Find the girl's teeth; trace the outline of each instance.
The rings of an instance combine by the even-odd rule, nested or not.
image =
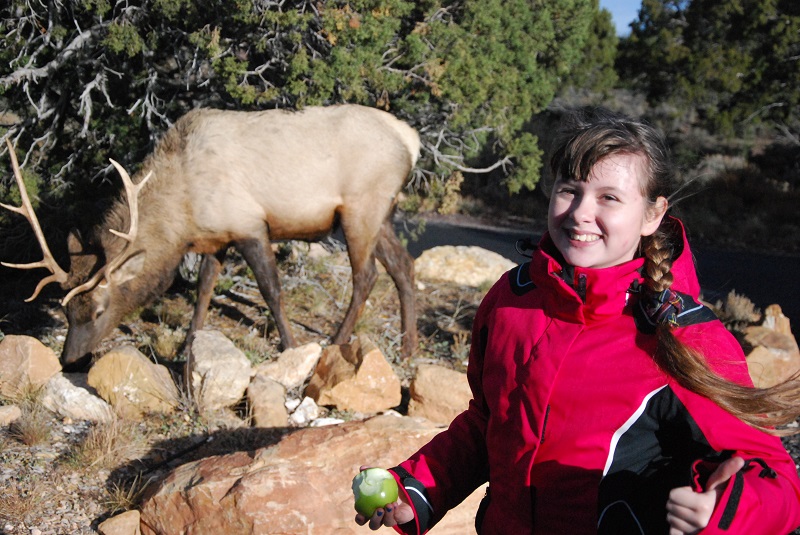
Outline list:
[[[599,239],[599,236],[595,235],[591,235],[571,234],[570,237],[574,240],[584,242],[588,242],[595,241]]]

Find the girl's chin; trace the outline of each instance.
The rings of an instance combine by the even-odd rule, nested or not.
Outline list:
[[[561,254],[568,264],[575,267],[590,269],[601,269],[622,264],[633,259],[633,256],[625,256],[613,259],[604,256],[599,254],[593,254],[586,251],[576,251],[572,250]]]
[[[600,268],[610,265],[603,256],[603,252],[600,247],[600,243],[595,242],[590,246],[584,245],[576,247],[569,246],[562,254],[569,265],[577,267],[586,268]]]
[[[593,258],[589,255],[583,254],[572,254],[568,253],[563,255],[565,260],[568,264],[576,267],[587,268],[593,268],[597,263],[597,259]]]

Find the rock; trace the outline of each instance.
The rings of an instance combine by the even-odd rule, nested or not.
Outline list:
[[[331,257],[334,254],[329,250],[320,242],[308,242],[295,240],[290,242],[292,247],[292,253],[290,257],[290,261],[296,261],[296,256],[305,256],[310,259],[319,260]]]
[[[415,274],[418,279],[450,282],[464,286],[478,287],[495,282],[506,272],[516,266],[515,263],[494,252],[475,246],[437,246],[423,252],[415,261]]]
[[[366,413],[376,413],[398,406],[401,401],[401,389],[399,379],[377,346],[364,336],[360,336],[351,344],[330,346],[324,350],[313,376],[306,390],[306,395],[311,397],[320,406],[334,406],[342,410],[350,410]]]
[[[331,425],[335,425],[344,424],[345,420],[338,418],[328,417],[323,418],[319,418],[315,419],[310,423],[310,427],[322,427]]]
[[[777,304],[772,304],[766,308],[763,326],[779,333],[786,335],[792,335],[789,318],[783,314],[781,307]]]
[[[133,346],[122,346],[105,354],[91,368],[88,375],[88,384],[95,389],[100,397],[113,406],[118,415],[126,418],[137,419],[148,413],[161,413],[166,414],[172,412],[179,402],[179,394],[167,368],[153,363]]]
[[[247,388],[247,398],[253,423],[256,427],[287,427],[289,415],[285,405],[286,388],[278,382],[263,375],[257,374],[252,380]]]
[[[41,402],[47,409],[63,418],[68,418],[74,420],[87,420],[95,422],[110,422],[114,417],[114,411],[111,405],[89,391],[88,378],[86,374],[73,373],[69,374],[60,373],[53,376],[45,387]]]
[[[281,384],[288,390],[302,386],[315,367],[320,358],[323,348],[317,343],[310,343],[302,346],[285,350],[278,357],[276,361],[263,363],[257,366],[255,373],[269,378]]]
[[[190,371],[192,396],[202,410],[212,410],[235,405],[242,399],[254,373],[252,365],[245,355],[226,337],[218,331],[202,330],[196,333],[192,343],[193,364]]]
[[[364,421],[355,421],[340,425],[304,429],[289,435],[273,446],[252,452],[241,452],[204,459],[178,467],[145,497],[142,503],[142,533],[146,535],[167,535],[193,533],[252,535],[257,534],[364,534],[369,529],[355,525],[351,482],[361,464],[390,467],[406,458],[443,429],[425,420],[387,414]],[[484,490],[479,489],[457,508],[448,513],[434,530],[439,535],[460,535],[474,532],[474,515]]]
[[[110,518],[99,524],[98,531],[101,535],[141,535],[140,522],[141,522],[139,510],[130,510]]]
[[[22,416],[21,409],[16,405],[4,405],[0,407],[0,426],[6,426],[12,423]]]
[[[466,409],[472,396],[466,374],[442,366],[425,364],[419,366],[410,387],[409,416],[413,416],[426,418],[434,422],[447,425],[459,414]]]
[[[220,430],[224,430],[245,429],[250,427],[250,423],[242,419],[234,409],[235,408],[225,407],[211,410],[205,410],[202,416],[210,434]]]
[[[54,352],[35,338],[21,335],[7,335],[0,342],[0,395],[7,399],[15,400],[24,398],[27,394],[40,389],[57,373],[61,370],[61,366]]]
[[[316,419],[319,415],[319,408],[312,398],[306,396],[299,405],[293,411],[289,418],[290,422],[298,426],[304,426]]]
[[[753,350],[747,355],[747,363],[749,372],[755,386],[763,388],[775,385],[784,381],[800,371],[800,349],[791,331],[788,318],[784,315],[778,305],[772,305],[765,310],[765,319],[761,326],[748,327],[745,332],[745,339],[747,343],[753,346]]]

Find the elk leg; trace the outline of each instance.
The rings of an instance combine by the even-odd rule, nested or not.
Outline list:
[[[350,303],[344,318],[332,340],[332,344],[344,344],[349,342],[357,320],[369,295],[377,280],[378,274],[372,249],[374,241],[367,242],[359,237],[348,236],[346,227],[345,229],[345,237],[351,265],[353,288]]]
[[[223,249],[214,255],[208,254],[204,254],[202,258],[198,274],[197,293],[197,300],[192,320],[187,335],[187,343],[191,343],[191,339],[196,331],[202,329],[213,294],[214,286],[223,264],[227,250]]]
[[[376,245],[375,254],[377,258],[386,269],[393,280],[398,292],[401,311],[401,326],[403,334],[402,345],[402,358],[406,359],[412,356],[417,346],[417,333],[414,276],[414,260],[400,242],[392,226],[391,217],[384,222]]]
[[[235,242],[236,246],[253,272],[260,291],[273,316],[279,332],[283,349],[295,347],[296,343],[284,311],[276,260],[269,241],[265,236],[263,240],[252,239]]]

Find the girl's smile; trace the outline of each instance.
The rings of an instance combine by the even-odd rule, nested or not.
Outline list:
[[[640,155],[628,154],[617,154],[601,159],[592,169],[586,182],[559,177],[554,185],[548,213],[548,228],[555,245],[569,264],[579,267],[602,268],[617,265],[633,259],[642,236],[650,235],[657,229],[667,207],[667,201],[662,196],[654,203],[649,202],[642,194],[643,177],[645,172],[643,159]]]

